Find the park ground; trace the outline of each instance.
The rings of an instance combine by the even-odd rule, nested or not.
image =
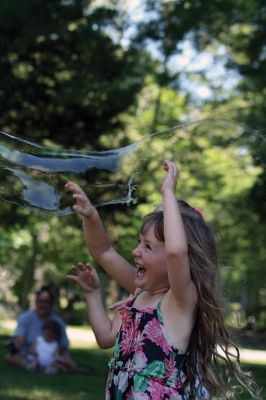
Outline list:
[[[47,375],[36,372],[28,372],[12,367],[6,366],[3,360],[4,350],[4,342],[12,333],[14,326],[14,321],[2,321],[0,324],[0,400],[95,400],[104,400],[104,390],[107,374],[107,364],[111,354],[111,350],[107,350],[103,351],[98,349],[92,332],[89,328],[83,327],[68,327],[68,334],[71,344],[73,358],[84,367],[84,372],[77,374],[65,374]],[[240,348],[241,357],[244,369],[251,371],[257,382],[261,387],[266,386],[266,357],[265,334],[259,334],[250,333],[243,335],[242,333],[240,339],[244,346]],[[239,395],[238,400],[244,400],[252,399],[249,395],[244,393]],[[263,388],[262,397],[266,400],[266,389]]]

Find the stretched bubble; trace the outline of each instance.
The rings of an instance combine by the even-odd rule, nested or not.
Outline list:
[[[70,151],[63,149],[52,149],[14,136],[0,131],[0,147],[1,177],[0,200],[41,212],[48,212],[60,215],[66,215],[72,213],[71,206],[73,202],[70,195],[64,189],[65,183],[70,180],[79,181],[86,185],[87,192],[95,206],[116,203],[128,203],[137,201],[133,196],[134,188],[131,183],[132,179],[131,162],[129,162],[130,154],[134,153],[137,143],[114,150],[95,152]]]
[[[155,132],[147,135],[127,146],[106,151],[95,151],[87,152],[74,150],[56,149],[40,145],[0,131],[0,200],[38,212],[65,215],[72,213],[73,198],[64,188],[65,183],[70,180],[77,182],[82,186],[96,207],[111,204],[135,204],[145,191],[149,191],[149,181],[142,179],[144,173],[150,172],[150,180],[154,179],[154,172],[160,170],[162,160],[166,158],[172,159],[186,167],[198,182],[194,184],[194,189],[200,185],[200,167],[193,172],[198,159],[205,156],[202,151],[202,142],[207,139],[209,148],[221,148],[221,161],[215,161],[222,164],[223,148],[231,148],[232,156],[240,158],[246,157],[249,151],[248,146],[253,140],[259,140],[264,147],[265,139],[258,131],[254,131],[234,121],[218,118],[207,118],[205,119],[183,123],[159,132]],[[246,175],[248,171],[242,171]]]

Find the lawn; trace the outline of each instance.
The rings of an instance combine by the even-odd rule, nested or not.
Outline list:
[[[0,339],[0,399],[3,400],[97,400],[104,400],[104,390],[107,372],[107,363],[110,357],[111,351],[103,351],[92,347],[87,349],[74,347],[72,351],[73,358],[80,364],[87,366],[90,372],[79,374],[65,374],[47,375],[36,372],[30,372],[18,369],[14,367],[6,366],[3,360],[4,350],[4,341],[7,337],[1,334]],[[259,365],[255,364],[245,364],[245,368],[253,372],[258,384],[262,387],[266,382],[266,359],[264,364]],[[250,400],[250,396],[245,394],[239,395],[239,400]],[[266,390],[264,389],[263,394],[266,400]]]
[[[76,362],[87,367],[88,372],[76,374],[66,374],[46,375],[39,372],[26,371],[6,365],[3,360],[4,352],[4,342],[7,337],[2,335],[0,338],[0,400],[84,400],[104,400],[104,390],[107,373],[107,364],[110,357],[110,351],[103,351],[93,348],[85,349],[73,348],[72,355]]]

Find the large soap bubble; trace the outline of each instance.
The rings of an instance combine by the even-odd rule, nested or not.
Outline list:
[[[133,204],[137,202],[138,196],[149,190],[149,183],[146,178],[144,189],[142,175],[149,170],[153,180],[155,171],[159,171],[163,158],[173,159],[189,169],[191,164],[192,170],[199,160],[198,166],[194,172],[190,170],[196,183],[194,189],[201,186],[201,168],[209,169],[208,163],[204,162],[203,157],[209,157],[211,162],[212,155],[204,150],[204,141],[208,141],[206,148],[220,149],[215,156],[215,161],[218,165],[212,167],[215,173],[222,165],[223,149],[231,149],[232,157],[238,157],[241,164],[241,159],[248,154],[253,140],[261,140],[261,145],[265,146],[265,141],[259,132],[254,131],[234,121],[230,121],[220,118],[212,118],[184,123],[162,131],[153,133],[144,137],[128,146],[106,151],[94,151],[88,152],[60,149],[55,149],[40,145],[0,131],[0,200],[21,206],[37,212],[65,215],[72,213],[73,198],[64,188],[65,182],[72,180],[80,184],[84,189],[96,207],[111,204]],[[254,173],[251,159],[250,164],[250,171],[243,170],[243,176]],[[220,153],[221,161],[216,155]]]
[[[59,215],[66,215],[72,212],[71,206],[73,202],[69,195],[64,189],[65,183],[69,180],[82,180],[85,186],[94,206],[116,203],[128,203],[137,201],[133,196],[134,188],[131,184],[132,168],[130,157],[138,145],[136,144],[114,150],[95,152],[70,151],[62,149],[53,149],[24,140],[1,131],[0,136],[1,183],[0,192],[0,200],[15,204],[36,211],[53,213]]]

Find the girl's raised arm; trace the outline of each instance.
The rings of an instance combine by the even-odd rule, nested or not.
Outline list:
[[[161,190],[163,199],[164,227],[165,245],[167,261],[168,274],[171,291],[179,306],[183,309],[191,303],[191,301],[195,302],[196,291],[193,281],[192,283],[189,265],[187,240],[182,218],[176,198],[176,188],[178,172],[175,164],[171,161],[165,160],[163,163],[163,167],[167,174],[163,182]]]
[[[92,204],[84,192],[76,183],[68,182],[65,186],[66,190],[71,191],[74,199],[75,199],[75,204],[73,208],[76,212],[80,213],[83,219],[83,225],[84,237],[90,254],[103,269],[123,287],[130,293],[134,293],[135,289],[134,283],[135,269],[119,254],[115,250],[112,246],[97,210]]]

